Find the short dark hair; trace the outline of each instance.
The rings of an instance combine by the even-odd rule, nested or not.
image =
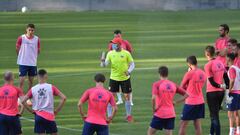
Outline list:
[[[47,71],[45,69],[42,69],[38,70],[38,76],[41,77],[42,77],[47,74]]]
[[[100,73],[97,73],[94,78],[94,79],[96,82],[100,82],[104,83],[106,79],[104,75]]]
[[[159,67],[158,71],[160,75],[160,76],[164,77],[168,77],[168,68],[166,66],[162,66],[160,67]]]
[[[238,43],[237,46],[238,49],[240,49],[240,43]]]
[[[14,79],[14,74],[10,71],[6,71],[4,74],[4,80],[8,82]]]
[[[196,56],[191,56],[187,57],[186,61],[190,64],[193,65],[197,65],[197,60]]]
[[[233,61],[234,61],[234,60],[236,56],[234,53],[229,53],[228,55],[227,53],[227,58],[228,58]]]
[[[121,34],[122,33],[121,30],[117,29],[119,30],[115,30],[114,33],[115,34]]]
[[[228,40],[228,42],[233,44],[237,44],[238,42],[236,39],[232,38]]]
[[[212,46],[206,46],[205,51],[209,53],[211,55],[209,56],[214,56],[215,54],[215,48]]]
[[[27,24],[26,28],[31,28],[35,29],[35,25],[33,24]]]
[[[226,24],[221,24],[220,27],[223,27],[224,31],[227,31],[228,34],[230,30],[228,25]]]

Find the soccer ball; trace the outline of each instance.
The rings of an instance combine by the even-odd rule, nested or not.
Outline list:
[[[21,10],[23,14],[24,13],[27,12],[28,8],[25,6],[23,6]]]

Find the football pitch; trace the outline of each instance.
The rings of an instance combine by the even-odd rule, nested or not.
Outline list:
[[[135,61],[136,68],[132,74],[132,81],[134,105],[133,108],[133,115],[135,122],[130,124],[125,121],[125,109],[124,105],[120,105],[117,114],[110,127],[110,135],[145,135],[152,117],[151,104],[151,87],[153,82],[158,80],[157,68],[162,65],[167,65],[170,69],[170,79],[180,84],[182,78],[188,68],[185,61],[186,57],[190,55],[196,55],[198,59],[199,65],[202,68],[206,62],[204,55],[204,49],[206,45],[213,45],[218,35],[217,29],[219,24],[226,23],[230,25],[230,36],[238,39],[240,31],[240,11],[236,10],[210,10],[206,11],[180,11],[176,12],[168,11],[157,11],[153,12],[147,11],[136,11],[128,12],[124,11],[88,12],[32,12],[23,14],[15,12],[0,12],[0,74],[8,69],[14,71],[18,80],[18,68],[15,62],[17,58],[15,48],[16,40],[18,36],[24,33],[25,25],[29,23],[36,23],[36,34],[41,38],[41,53],[38,59],[38,68],[43,68],[47,70],[49,74],[49,82],[57,86],[68,98],[63,110],[57,115],[56,120],[59,127],[59,135],[77,135],[81,134],[83,123],[77,109],[77,103],[82,93],[87,89],[94,86],[93,77],[97,72],[103,72],[109,80],[110,68],[100,68],[100,56],[102,51],[106,51],[108,43],[113,37],[113,30],[117,29],[121,29],[123,33],[123,38],[127,39],[132,43],[134,50],[133,57]],[[22,121],[23,133],[27,135],[33,134],[33,128],[32,115],[25,111]],[[226,111],[220,111],[222,134],[228,135],[228,119]],[[202,121],[203,135],[208,135],[210,125],[209,112],[206,104],[205,109],[205,119]],[[182,110],[183,104],[177,104],[176,109],[177,117],[176,117],[174,134],[177,134],[180,116]],[[194,128],[190,122],[187,131],[187,135],[194,135]],[[108,87],[108,80],[104,86]],[[161,130],[158,134],[164,134]],[[4,81],[0,81],[1,86]],[[18,82],[16,79],[16,86]]]

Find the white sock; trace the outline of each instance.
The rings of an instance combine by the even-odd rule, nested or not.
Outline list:
[[[133,103],[133,100],[132,93],[130,93],[130,102]]]
[[[238,126],[237,129],[236,133],[239,134],[240,134],[240,126]]]
[[[230,130],[229,135],[234,135],[234,132],[235,128],[234,127],[230,127]]]
[[[123,101],[122,98],[121,93],[119,91],[117,94],[118,101]]]

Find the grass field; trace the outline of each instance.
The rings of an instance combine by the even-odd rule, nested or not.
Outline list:
[[[199,66],[202,67],[206,62],[203,51],[206,45],[213,44],[218,35],[217,30],[219,24],[226,23],[230,25],[232,37],[238,38],[240,31],[239,18],[240,11],[234,10],[210,10],[208,11],[198,11],[162,12],[158,11],[154,12],[146,12],[142,11],[134,12],[66,12],[60,13],[36,12],[23,14],[14,12],[13,13],[3,12],[0,13],[0,74],[7,69],[14,71],[17,77],[18,69],[16,62],[15,43],[18,36],[23,33],[27,23],[35,23],[37,27],[36,35],[40,35],[42,46],[42,51],[38,60],[38,67],[47,69],[49,73],[49,82],[55,84],[68,98],[67,102],[62,110],[57,117],[56,120],[59,126],[59,135],[80,135],[83,123],[77,110],[77,103],[81,95],[86,89],[95,85],[93,81],[93,75],[97,72],[102,72],[109,77],[109,68],[104,69],[99,67],[99,60],[101,52],[106,50],[108,41],[112,39],[112,31],[120,28],[123,32],[123,37],[127,39],[133,44],[134,50],[133,56],[136,63],[136,69],[132,75],[132,81],[134,97],[133,115],[136,123],[128,124],[124,119],[125,110],[123,105],[119,106],[119,110],[113,122],[110,126],[110,134],[115,135],[145,135],[152,117],[151,106],[151,86],[153,82],[158,80],[157,67],[161,65],[167,65],[170,69],[170,79],[178,83],[180,83],[183,76],[187,69],[185,58],[190,55],[196,55],[199,60]],[[220,113],[222,128],[222,134],[227,135],[228,131],[228,122],[227,113],[223,111]],[[22,120],[23,131],[25,135],[29,135],[33,134],[33,121]],[[210,127],[209,112],[206,105],[206,118],[202,121],[203,135],[208,135],[209,125]],[[177,118],[176,118],[174,134],[177,134],[178,130],[179,120],[182,108],[182,103],[176,107]],[[191,123],[186,135],[193,135],[195,131]],[[33,116],[25,111],[24,118],[33,118]],[[163,134],[162,132],[157,134]]]

